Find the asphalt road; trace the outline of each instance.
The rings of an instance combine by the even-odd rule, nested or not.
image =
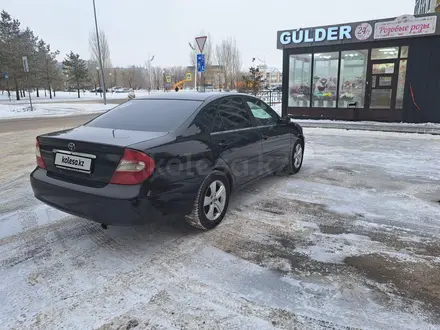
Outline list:
[[[21,131],[17,123],[9,133],[0,133],[0,329],[93,329],[97,330],[136,329],[345,329],[438,329],[440,325],[440,272],[439,261],[440,211],[438,189],[440,181],[440,137],[421,135],[306,128],[306,151],[303,169],[295,176],[271,176],[235,195],[224,222],[213,231],[200,232],[186,226],[182,219],[152,219],[143,227],[130,228],[110,227],[105,231],[97,224],[60,212],[37,201],[29,185],[29,174],[35,167],[34,136],[49,131],[74,126],[89,119],[76,117],[30,120]]]

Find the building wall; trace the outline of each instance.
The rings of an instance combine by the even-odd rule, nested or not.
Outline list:
[[[199,72],[197,84],[199,86],[203,86],[204,84],[208,85],[212,85],[216,88],[222,87],[224,84],[224,78],[222,72],[222,67],[218,65],[210,65],[206,67],[206,71],[203,73],[203,77]],[[185,82],[182,88],[194,88],[194,80],[191,82]],[[195,66],[188,66],[186,72],[191,72],[194,77]]]
[[[361,108],[357,109],[356,119],[354,109],[346,108],[289,107],[289,55],[294,54],[300,54],[310,52],[310,48],[289,49],[283,51],[283,69],[285,73],[283,77],[283,91],[282,110],[284,114],[291,114],[298,118],[358,120],[409,122],[431,122],[440,123],[440,36],[388,40],[349,45],[340,45],[317,47],[313,51],[322,53],[357,49],[378,48],[409,45],[409,52],[402,109],[377,109]],[[411,88],[414,95],[415,104],[412,97]],[[367,72],[367,77],[371,73]]]
[[[433,122],[440,123],[440,37],[429,37],[427,38],[416,38],[411,40],[409,53],[405,91],[404,106],[404,120],[410,122]],[[415,102],[421,110],[417,108],[412,99],[410,86],[412,86]]]
[[[415,3],[414,13],[415,15],[427,13],[440,12],[440,0],[416,0]]]

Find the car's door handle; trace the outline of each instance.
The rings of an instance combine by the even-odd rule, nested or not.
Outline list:
[[[265,134],[261,134],[261,136],[264,140],[268,139],[269,136]]]
[[[221,140],[218,144],[219,147],[224,148],[228,147],[229,143],[227,143],[227,142],[223,140],[222,142]]]

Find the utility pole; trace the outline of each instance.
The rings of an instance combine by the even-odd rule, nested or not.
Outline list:
[[[195,55],[195,62],[194,67],[195,65],[194,76],[194,89],[196,92],[197,88],[197,52],[195,46],[194,47],[190,41],[189,44],[190,48],[194,51]]]
[[[25,72],[26,80],[26,84],[27,86],[29,99],[31,111],[33,111],[33,107],[31,95],[31,92],[29,84],[28,77],[29,69],[27,56],[23,56],[22,58],[24,71]]]
[[[100,40],[99,36],[97,19],[96,12],[95,0],[93,0],[94,16],[95,21],[95,25],[97,40],[98,53],[99,61],[98,59],[100,70],[100,75],[101,87],[103,90],[103,95],[104,105],[106,105],[107,104],[106,99],[106,90],[105,83],[103,66],[102,59],[100,44]]]
[[[151,71],[151,62],[154,60],[155,56],[154,54],[150,59],[150,55],[148,52],[148,65],[147,67],[148,71],[149,87],[149,94],[153,88],[152,87],[152,81],[151,76],[152,78]]]

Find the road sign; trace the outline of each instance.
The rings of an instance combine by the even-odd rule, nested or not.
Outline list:
[[[196,37],[195,39],[199,49],[200,53],[203,53],[204,47],[206,43],[207,37],[208,36],[202,36],[200,37]]]
[[[8,72],[5,72],[4,75],[4,79],[8,80],[9,79]]]
[[[205,54],[197,54],[197,68],[198,72],[205,72]]]
[[[171,76],[166,76],[166,82],[169,83],[171,82]]]
[[[28,73],[29,72],[28,61],[27,56],[23,56],[22,58],[23,64],[24,72]]]
[[[189,71],[187,74],[186,72],[186,79],[187,81],[191,81],[192,79],[192,75]]]

